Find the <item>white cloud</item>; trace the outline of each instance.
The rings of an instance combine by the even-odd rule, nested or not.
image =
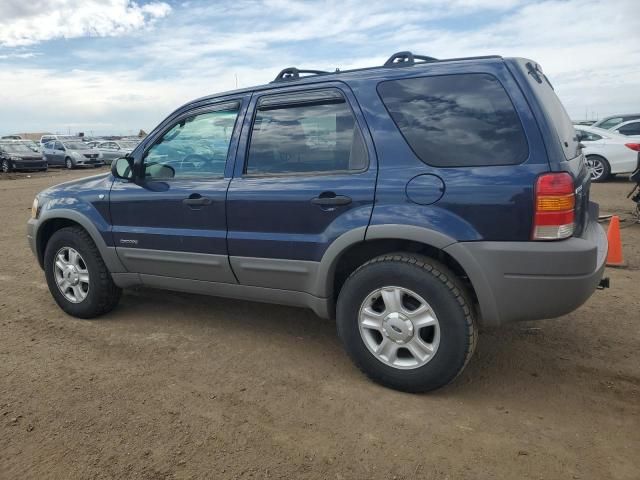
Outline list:
[[[9,8],[0,0],[0,46],[7,38],[33,42],[52,37],[132,34],[136,41],[97,49],[96,44],[60,54],[71,65],[88,64],[83,70],[65,68],[62,61],[55,67],[38,62],[46,56],[22,60],[21,65],[0,69],[0,99],[4,120],[0,118],[0,130],[64,130],[75,125],[105,133],[151,128],[177,106],[195,97],[233,89],[237,73],[242,87],[269,82],[280,69],[293,65],[310,68],[353,68],[380,64],[393,52],[406,49],[440,58],[494,54],[528,57],[540,62],[570,114],[576,119],[596,111],[601,115],[626,111],[640,111],[640,34],[631,19],[637,16],[635,1],[623,0],[605,3],[592,0],[548,0],[533,4],[512,0],[406,0],[401,5],[383,0],[353,1],[300,2],[291,0],[236,0],[232,2],[190,2],[175,6],[168,19],[142,34],[136,32],[169,13],[170,6],[156,1],[148,3],[120,1],[66,0],[63,7],[51,10],[52,0],[34,0]],[[61,19],[72,10],[70,4],[82,10],[72,23],[76,27],[62,27]],[[0,52],[0,62],[33,52],[6,48]],[[19,31],[16,22],[27,22],[36,33],[8,34]],[[42,26],[46,22],[54,22],[61,30]]]
[[[0,46],[11,47],[29,45],[57,38],[74,38],[88,36],[104,37],[122,35],[148,26],[155,20],[169,14],[171,7],[165,2],[154,2],[141,6],[136,2],[125,0],[36,0],[25,2],[12,0],[0,6]]]

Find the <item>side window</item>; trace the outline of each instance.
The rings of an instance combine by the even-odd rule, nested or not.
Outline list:
[[[612,118],[607,120],[600,125],[599,124],[599,128],[605,129],[609,129],[623,122],[623,118],[621,117],[615,117],[617,118]]]
[[[578,129],[575,130],[580,133],[582,138],[580,139],[583,141],[594,141],[601,140],[602,136],[586,131]]]
[[[64,149],[64,147],[62,143],[56,140],[54,149],[56,150],[63,151]]]
[[[248,175],[324,173],[330,172],[361,171],[367,167],[368,158],[365,143],[352,111],[339,91],[329,90],[303,94],[265,96],[259,102],[253,125],[245,171]]]
[[[623,126],[618,129],[619,134],[630,136],[628,135],[640,135],[640,122],[634,122]]]
[[[505,165],[522,163],[528,156],[528,145],[518,116],[502,85],[493,76],[486,74],[457,74],[452,75],[425,77],[387,81],[379,84],[378,91],[393,120],[417,156],[428,165],[443,167]]]
[[[146,178],[188,178],[193,179],[205,177],[216,177],[223,176],[231,137],[239,111],[239,102],[232,102],[220,106],[217,110],[203,113],[184,118],[167,131],[146,153],[144,163]]]

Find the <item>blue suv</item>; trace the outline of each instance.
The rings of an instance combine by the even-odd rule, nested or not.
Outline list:
[[[141,286],[306,307],[325,318],[335,318],[340,339],[355,364],[374,381],[404,391],[429,391],[449,383],[463,370],[475,349],[478,325],[495,326],[515,321],[557,317],[580,307],[601,283],[607,249],[606,236],[597,222],[598,205],[589,201],[589,176],[574,127],[540,67],[532,60],[494,56],[440,60],[400,51],[380,67],[331,72],[286,68],[268,85],[209,96],[188,103],[169,115],[132,153],[113,162],[111,173],[77,180],[47,189],[35,197],[27,236],[57,304],[70,315],[89,319],[114,309],[124,287]]]

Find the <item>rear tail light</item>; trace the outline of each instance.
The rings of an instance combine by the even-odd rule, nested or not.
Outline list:
[[[535,189],[535,210],[532,240],[554,240],[568,238],[573,234],[575,226],[575,201],[574,184],[572,176],[565,172],[544,174],[538,177]]]
[[[640,152],[640,144],[636,143],[626,143],[625,146],[630,149],[636,151]]]

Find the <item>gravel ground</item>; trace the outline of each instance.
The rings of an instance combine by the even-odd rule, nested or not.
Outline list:
[[[65,316],[50,297],[42,274],[26,243],[25,226],[33,196],[44,187],[96,172],[53,170],[44,174],[0,176],[0,439],[0,479],[49,478],[226,478],[348,479],[352,478],[551,479],[638,479],[640,475],[640,299],[640,225],[630,223],[631,202],[624,197],[631,186],[624,178],[592,187],[592,197],[601,203],[602,213],[618,213],[624,218],[622,234],[628,269],[608,269],[612,289],[597,292],[581,309],[560,319],[518,324],[481,333],[478,350],[464,374],[448,387],[428,395],[406,395],[372,384],[353,367],[340,347],[333,324],[300,309],[140,289],[126,292],[118,309],[98,320],[84,321]]]

